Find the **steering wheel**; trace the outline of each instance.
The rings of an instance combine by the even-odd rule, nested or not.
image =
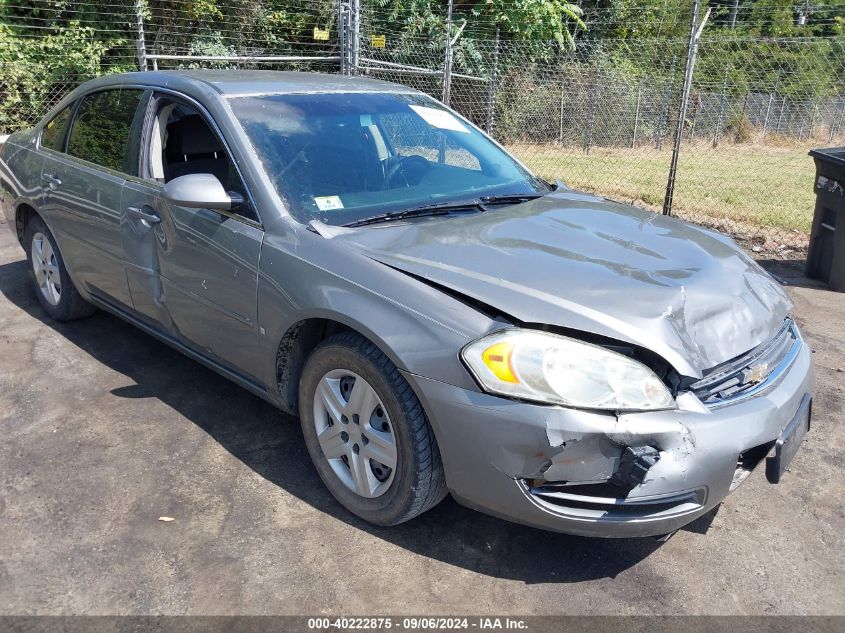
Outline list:
[[[422,156],[416,155],[398,156],[394,157],[394,163],[387,168],[384,179],[385,184],[388,188],[392,187],[394,179],[401,177],[404,181],[404,186],[409,187],[413,185],[418,184],[424,173],[430,169],[430,162]],[[406,170],[414,171],[418,172],[416,178],[412,182]]]

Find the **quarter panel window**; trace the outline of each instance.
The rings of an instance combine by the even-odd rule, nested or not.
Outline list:
[[[61,152],[64,152],[64,140],[65,134],[73,107],[76,104],[71,104],[65,108],[51,120],[47,123],[43,129],[40,142],[42,147]]]
[[[142,90],[128,89],[101,91],[85,97],[78,110],[74,120],[68,145],[68,154],[113,170],[137,176],[137,165],[131,165],[128,155],[129,136],[134,116],[143,94]]]

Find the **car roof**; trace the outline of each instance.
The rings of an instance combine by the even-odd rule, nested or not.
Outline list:
[[[101,86],[138,84],[166,86],[188,83],[208,85],[219,93],[226,96],[241,96],[259,94],[343,93],[356,92],[405,93],[418,91],[408,87],[393,83],[359,76],[352,77],[335,74],[283,71],[234,69],[230,70],[195,69],[124,73],[106,76],[96,82]]]

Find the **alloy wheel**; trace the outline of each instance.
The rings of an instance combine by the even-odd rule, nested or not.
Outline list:
[[[41,293],[50,305],[58,305],[61,298],[61,279],[57,257],[48,238],[42,232],[36,232],[33,236],[32,243],[31,256],[35,279]]]

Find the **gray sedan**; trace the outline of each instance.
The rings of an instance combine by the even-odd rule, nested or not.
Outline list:
[[[34,129],[13,134],[0,148],[0,203],[31,264],[33,288],[46,314],[58,320],[76,319],[101,309],[114,313],[300,419],[307,449],[324,484],[347,510],[377,525],[397,524],[417,516],[450,494],[459,502],[487,513],[541,528],[592,536],[638,536],[670,533],[716,506],[762,462],[770,481],[778,482],[810,426],[812,355],[790,315],[791,303],[779,285],[726,236],[540,179],[469,121],[422,93],[402,86],[362,78],[258,71],[180,71],[113,75],[86,83],[64,98]]]

